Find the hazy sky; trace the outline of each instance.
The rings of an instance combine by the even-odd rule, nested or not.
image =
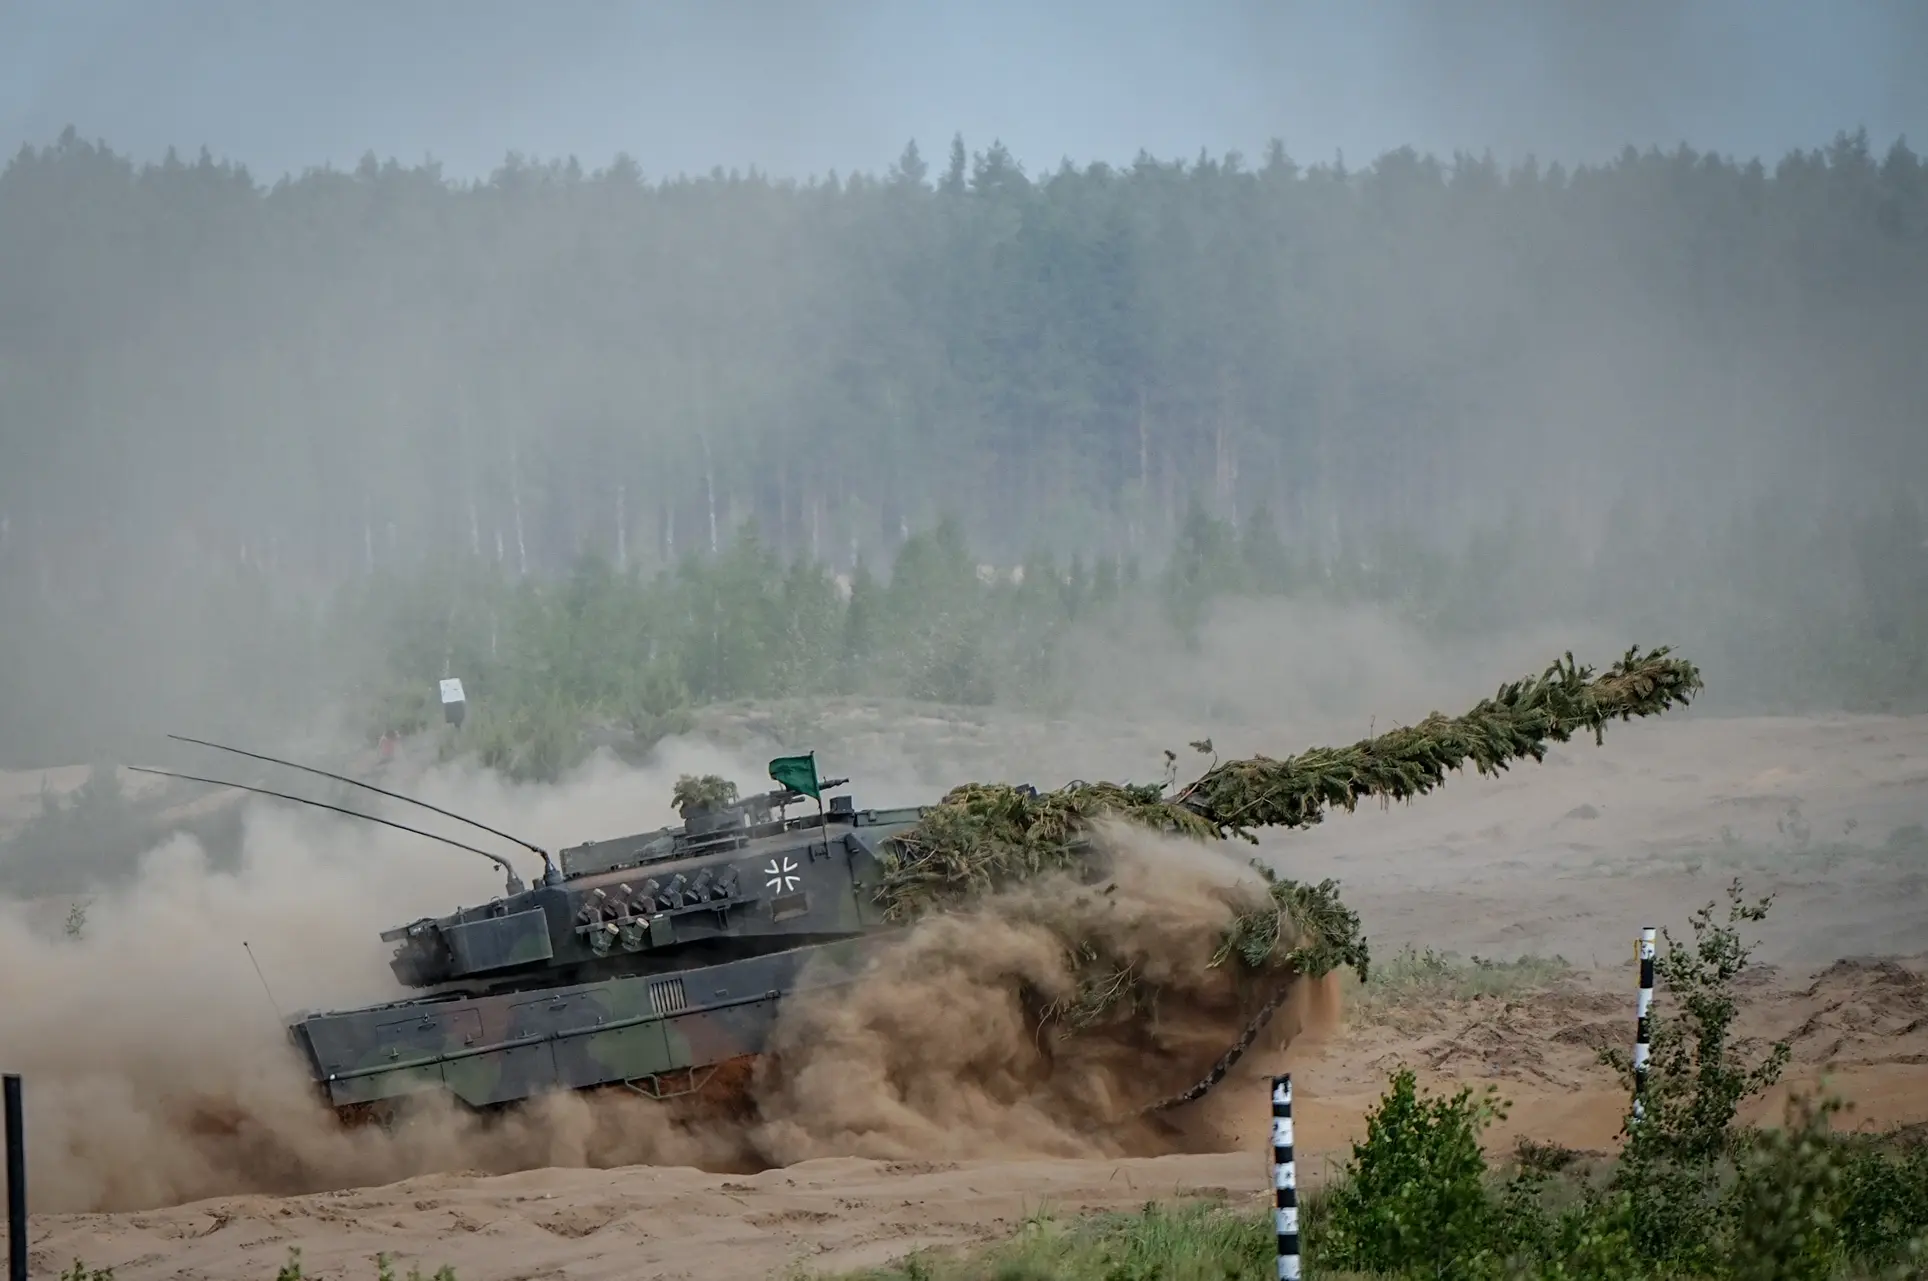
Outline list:
[[[574,154],[592,169],[627,150],[651,175],[753,164],[780,175],[883,168],[912,136],[935,165],[957,130],[974,149],[1000,137],[1034,173],[1065,157],[1127,161],[1141,146],[1164,158],[1237,148],[1254,155],[1274,135],[1299,159],[1362,162],[1397,144],[1574,160],[1603,157],[1625,143],[1694,146],[1770,158],[1863,125],[1880,148],[1902,133],[1928,142],[1928,0],[1332,0],[955,0],[702,0],[620,4],[547,0],[0,0],[0,144],[49,143],[66,124],[144,159],[171,145],[246,162],[262,180],[324,162],[349,167],[366,151],[412,163],[432,154],[453,178],[486,174],[510,149],[541,158]]]

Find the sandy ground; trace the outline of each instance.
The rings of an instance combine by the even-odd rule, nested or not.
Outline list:
[[[922,1244],[970,1242],[1008,1231],[1031,1213],[1132,1206],[1174,1193],[1252,1199],[1267,1187],[1264,1071],[1294,1072],[1303,1180],[1316,1184],[1361,1130],[1361,1116],[1399,1063],[1415,1066],[1426,1085],[1497,1083],[1513,1106],[1491,1139],[1502,1150],[1521,1134],[1585,1149],[1611,1145],[1622,1099],[1594,1050],[1632,1040],[1633,943],[1642,924],[1686,933],[1686,916],[1740,875],[1749,894],[1777,894],[1757,958],[1768,966],[1747,993],[1746,1029],[1792,1040],[1791,1084],[1823,1078],[1854,1102],[1853,1124],[1928,1123],[1928,838],[1928,719],[1845,717],[1823,720],[1691,720],[1612,727],[1605,748],[1576,743],[1497,779],[1461,778],[1412,806],[1337,816],[1315,830],[1268,838],[1258,852],[1298,877],[1336,876],[1383,959],[1407,944],[1493,958],[1561,954],[1576,971],[1545,989],[1477,1000],[1429,999],[1349,1011],[1337,1025],[1255,1053],[1204,1107],[1224,1153],[1141,1160],[913,1164],[827,1159],[745,1178],[682,1169],[544,1170],[488,1179],[454,1172],[387,1186],[293,1198],[235,1197],[132,1214],[35,1215],[32,1222],[33,1275],[53,1275],[79,1257],[121,1279],[269,1277],[297,1245],[309,1276],[373,1276],[377,1251],[428,1270],[450,1263],[462,1278],[689,1276],[718,1281],[879,1263]],[[1019,743],[984,727],[978,749],[1003,777],[1034,770],[1060,736],[1089,742],[1087,726],[1056,724]],[[1179,736],[1154,729],[1113,737],[1112,750],[1140,761]],[[824,742],[859,740],[867,723],[855,712],[844,725],[817,725]],[[931,756],[970,760],[973,745],[951,741]],[[1221,741],[1226,755],[1258,746]]]
[[[447,1263],[463,1278],[770,1277],[792,1269],[833,1270],[880,1264],[920,1246],[969,1244],[1015,1230],[1029,1214],[1136,1208],[1147,1200],[1198,1196],[1257,1203],[1268,1188],[1268,1097],[1257,1069],[1294,1072],[1302,1183],[1316,1187],[1345,1156],[1388,1072],[1404,1061],[1430,1086],[1495,1083],[1511,1103],[1510,1115],[1490,1132],[1491,1147],[1504,1152],[1521,1134],[1594,1151],[1610,1146],[1622,1098],[1591,1058],[1594,1044],[1630,1040],[1627,994],[1585,977],[1548,991],[1502,999],[1407,1004],[1253,1064],[1211,1101],[1227,1152],[1130,1160],[903,1162],[818,1160],[750,1176],[713,1175],[690,1169],[546,1170],[489,1178],[455,1174],[297,1198],[232,1197],[140,1214],[35,1216],[32,1273],[51,1276],[77,1257],[127,1278],[268,1278],[297,1246],[308,1276],[372,1276],[378,1252],[428,1271]],[[1888,962],[1848,962],[1801,983],[1775,975],[1750,998],[1748,1030],[1790,1037],[1796,1051],[1790,1085],[1822,1076],[1856,1104],[1853,1124],[1928,1122],[1928,982],[1920,967]]]

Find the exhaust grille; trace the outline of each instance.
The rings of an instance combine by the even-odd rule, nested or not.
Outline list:
[[[680,976],[651,984],[649,989],[652,1006],[657,1015],[667,1015],[681,1012],[687,1008],[687,1001],[683,982]]]

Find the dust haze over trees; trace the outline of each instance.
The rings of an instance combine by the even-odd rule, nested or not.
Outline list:
[[[1093,594],[1159,590],[1179,625],[1227,590],[1384,603],[1420,627],[1472,634],[1532,621],[1599,621],[1641,644],[1677,643],[1707,670],[1710,707],[1901,706],[1928,700],[1928,360],[1928,171],[1903,142],[1877,148],[1860,134],[1770,161],[1651,151],[1582,170],[1392,152],[1356,170],[1267,153],[1022,172],[1002,146],[905,152],[883,172],[784,184],[741,172],[658,181],[622,157],[602,169],[512,157],[485,183],[379,161],[262,184],[210,156],[139,167],[71,132],[15,156],[0,180],[0,765],[92,759],[132,733],[306,716],[357,679],[433,676],[456,644],[497,657],[558,617],[646,622],[708,593],[712,638],[737,629],[707,584],[766,558],[782,580],[749,592],[771,649],[806,631],[847,659],[863,639],[850,621],[910,536],[955,518],[923,563],[1032,563],[1068,587],[1025,607],[1069,623]],[[649,641],[652,714],[732,657],[693,639]],[[615,615],[529,593],[587,571],[630,593]],[[832,571],[860,580],[852,599],[823,590]]]

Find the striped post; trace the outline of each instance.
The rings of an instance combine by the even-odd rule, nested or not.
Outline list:
[[[7,1185],[8,1268],[9,1281],[26,1281],[28,1274],[28,1232],[21,1076],[6,1073],[3,1079],[5,1161]]]
[[[1653,996],[1656,949],[1655,943],[1656,931],[1654,927],[1642,927],[1638,951],[1639,965],[1639,990],[1638,994],[1636,1038],[1632,1062],[1634,1075],[1633,1121],[1638,1124],[1644,1116],[1644,1097],[1648,1066],[1650,1035],[1650,1020]]]
[[[1297,1281],[1300,1277],[1300,1240],[1292,1111],[1291,1078],[1286,1074],[1272,1078],[1272,1152],[1275,1198],[1275,1220],[1278,1281]]]

